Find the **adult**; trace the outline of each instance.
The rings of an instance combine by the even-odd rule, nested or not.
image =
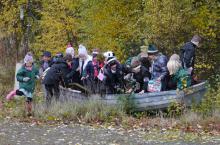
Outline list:
[[[174,89],[178,88],[176,89],[182,90],[190,86],[191,84],[191,78],[188,74],[187,71],[183,68],[182,67],[179,55],[175,54],[173,54],[170,58],[167,64],[167,68],[168,66],[169,73],[171,77],[171,83],[175,85],[172,86],[177,86],[172,89]]]
[[[70,73],[68,73],[66,77],[69,85],[71,83],[76,83],[80,84],[80,74],[78,69],[79,65],[79,58],[77,57],[75,57],[75,51],[73,47],[72,48],[71,44],[68,44],[68,45],[65,52],[67,56],[68,55],[71,55],[72,57],[72,62],[71,66],[70,70],[71,69]]]
[[[67,55],[62,59],[58,59],[57,62],[53,64],[51,68],[49,69],[43,81],[43,82],[45,85],[47,93],[46,101],[46,105],[49,106],[53,97],[57,100],[59,99],[59,86],[60,84],[64,86],[65,86],[67,82],[67,78],[66,77],[69,72],[70,72],[70,68],[72,61],[72,57],[71,55]]]
[[[199,35],[194,35],[191,41],[184,44],[184,45],[180,50],[180,59],[182,63],[183,68],[186,69],[189,75],[193,76],[194,68],[196,53],[196,51],[195,53],[197,46],[198,48],[201,41],[201,37],[197,36]]]
[[[88,55],[88,53],[86,47],[84,45],[80,44],[79,47],[78,51],[79,59],[79,66],[80,78],[83,85],[89,90],[93,92],[94,90],[93,83],[94,85],[94,69],[92,61],[92,56]]]
[[[42,79],[43,79],[44,76],[46,72],[52,65],[51,52],[47,51],[45,51],[44,53],[43,51],[42,60],[40,62],[39,74]],[[47,95],[46,91],[47,92],[44,84],[43,83],[44,82],[40,82],[42,83],[42,87],[44,93],[45,99]]]
[[[165,91],[167,89],[168,77],[168,71],[167,66],[168,58],[164,55],[158,51],[157,47],[154,45],[149,45],[148,50],[148,57],[151,62],[151,70],[150,68],[151,75],[151,79],[153,79],[153,80],[161,82],[161,91]]]
[[[116,59],[114,56],[112,57],[108,57],[107,62],[106,60],[106,65],[104,67],[104,74],[105,78],[104,83],[106,88],[106,92],[109,94],[113,94],[118,93],[123,89],[124,89],[123,76],[122,68],[120,64]]]
[[[138,56],[140,57],[134,57],[131,62],[131,66],[133,75],[133,79],[134,79],[136,83],[135,87],[136,85],[135,92],[138,93],[142,93],[147,92],[148,83],[149,79],[150,81],[151,75],[149,71],[149,67],[150,67],[148,64],[148,68],[145,64],[145,61],[142,61],[148,58],[143,55]]]

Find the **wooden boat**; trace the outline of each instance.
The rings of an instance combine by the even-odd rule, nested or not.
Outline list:
[[[105,96],[95,95],[87,96],[78,91],[67,88],[60,87],[60,94],[61,92],[60,99],[62,101],[77,101],[81,102],[85,101],[92,100],[100,101],[107,104],[115,105],[119,103],[120,103],[120,98],[126,97],[128,99],[134,103],[134,106],[136,110],[140,110],[141,111],[146,110],[157,109],[161,109],[169,107],[171,103],[176,102],[185,104],[185,106],[192,106],[192,104],[196,104],[200,102],[201,102],[202,98],[203,98],[206,91],[206,82],[202,82],[200,83],[195,85],[191,87],[181,91],[174,90],[168,91],[151,93],[137,94],[106,94]]]

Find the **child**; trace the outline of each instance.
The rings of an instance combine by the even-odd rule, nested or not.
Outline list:
[[[186,70],[182,68],[182,67],[181,63],[180,58],[177,54],[173,54],[170,58],[167,64],[168,69],[171,76],[171,79],[173,83],[177,84],[177,89],[182,90],[185,88],[189,87],[191,84],[191,79]]]
[[[17,80],[19,83],[19,89],[11,91],[6,97],[7,100],[12,100],[15,95],[24,96],[26,97],[26,102],[25,107],[28,113],[28,115],[31,115],[32,108],[32,104],[33,92],[34,92],[36,79],[39,79],[38,72],[39,74],[38,70],[33,63],[33,57],[31,53],[29,53],[31,52],[27,53],[24,59],[24,64],[18,71],[16,76]]]

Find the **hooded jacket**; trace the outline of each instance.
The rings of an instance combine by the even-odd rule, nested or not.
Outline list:
[[[59,84],[59,83],[64,81],[64,83],[67,83],[68,81],[67,77],[66,77],[68,73],[70,73],[71,70],[68,65],[63,59],[59,59],[56,63],[52,65],[50,69],[48,71],[43,81],[43,84],[47,85],[51,85],[55,84],[55,85]]]

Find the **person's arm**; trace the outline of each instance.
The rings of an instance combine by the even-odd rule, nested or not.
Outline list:
[[[162,80],[168,75],[167,60],[168,61],[166,57],[164,56],[160,58],[159,63],[161,70],[161,77],[160,75],[159,79]]]
[[[17,81],[21,82],[25,82],[24,81],[25,75],[24,77],[25,73],[24,70],[21,68],[20,68],[17,73],[16,75]]]
[[[72,65],[73,65],[72,69],[71,70],[66,76],[67,79],[71,79],[75,74],[76,73],[79,66],[79,62],[75,61],[74,61]]]

